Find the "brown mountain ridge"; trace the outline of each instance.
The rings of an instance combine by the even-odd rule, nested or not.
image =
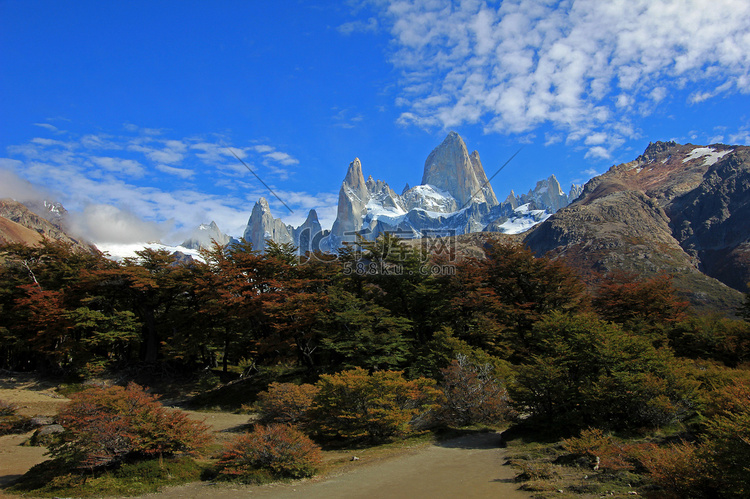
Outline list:
[[[524,242],[539,255],[545,254],[553,258],[563,258],[589,278],[616,270],[636,273],[646,277],[668,272],[683,296],[699,309],[712,309],[730,312],[740,305],[750,277],[750,148],[743,146],[678,144],[674,142],[656,142],[649,145],[643,154],[634,161],[614,166],[607,172],[589,181],[578,199],[526,234]]]

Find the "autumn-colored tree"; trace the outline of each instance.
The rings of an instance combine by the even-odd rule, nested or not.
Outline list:
[[[241,358],[254,358],[258,348],[257,344],[263,328],[262,313],[264,294],[269,292],[270,272],[262,255],[253,250],[249,242],[243,241],[226,247],[215,245],[212,249],[201,252],[206,264],[193,265],[194,281],[194,289],[199,313],[197,318],[200,331],[190,330],[193,355],[203,355],[208,350],[219,350],[222,361],[222,368],[226,372],[233,355],[235,362]]]
[[[135,313],[141,325],[140,359],[152,364],[160,358],[162,343],[173,334],[173,328],[193,322],[188,314],[191,309],[184,306],[184,300],[189,297],[189,281],[190,273],[185,266],[177,263],[174,256],[165,250],[146,249],[136,252],[137,258],[127,259],[118,267],[90,272],[87,277],[91,292],[102,305],[115,310],[130,310]]]
[[[127,458],[142,458],[167,456],[182,452],[190,453],[198,450],[209,441],[206,424],[191,419],[183,412],[164,408],[157,400],[156,396],[147,393],[138,385],[131,383],[126,387],[114,386],[106,388],[93,387],[71,395],[71,401],[60,409],[57,419],[66,430],[50,446],[50,455],[71,467],[91,470],[120,463]]]
[[[331,272],[336,270],[322,264],[310,264],[300,265],[287,263],[286,259],[270,256],[267,261],[274,274],[270,291],[265,296],[263,301],[264,313],[270,326],[268,335],[262,339],[261,350],[268,354],[274,352],[284,359],[294,358],[310,372],[320,368],[318,357],[322,336],[321,320],[325,317],[321,314],[329,308],[328,288],[330,281]]]
[[[643,280],[637,275],[620,272],[612,272],[599,287],[593,300],[593,305],[596,311],[602,318],[625,326],[631,330],[644,329],[648,330],[679,321],[686,317],[687,303],[678,299],[670,275],[661,275]]]
[[[320,391],[315,396],[311,419],[317,433],[325,437],[352,440],[368,439],[377,441],[404,434],[411,430],[427,424],[433,413],[438,408],[442,397],[433,380],[421,378],[409,381],[405,380],[400,372],[392,371],[380,371],[369,374],[361,368],[358,368],[332,375],[322,375],[316,385]]]
[[[724,497],[740,498],[750,496],[750,382],[739,380],[710,394],[710,401],[706,409],[706,421],[701,435],[703,442],[698,454],[706,464],[713,487]]]
[[[109,352],[90,336],[106,328],[101,324],[97,331],[92,331],[90,318],[83,317],[87,309],[93,308],[82,282],[82,275],[89,270],[108,268],[114,265],[97,253],[73,252],[69,245],[45,240],[38,246],[28,246],[17,244],[6,245],[2,249],[2,263],[0,267],[0,309],[3,313],[2,340],[0,344],[0,365],[12,369],[52,369],[58,371],[82,366],[96,357],[105,361],[112,358]],[[111,321],[106,327],[115,328],[117,323],[128,322],[127,318],[102,313],[101,320]]]
[[[535,258],[531,250],[515,244],[492,241],[485,247],[486,259],[468,259],[459,264],[457,277],[453,282],[453,305],[451,311],[454,329],[459,337],[498,355],[505,356],[512,355],[517,360],[526,358],[530,347],[529,338],[533,325],[545,315],[553,311],[570,312],[584,309],[587,299],[584,286],[572,270],[559,261],[552,261],[546,258]]]

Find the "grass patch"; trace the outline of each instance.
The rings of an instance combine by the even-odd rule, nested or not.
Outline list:
[[[204,468],[188,456],[161,460],[157,459],[124,464],[116,469],[91,473],[69,472],[62,463],[52,460],[36,465],[8,490],[17,493],[31,493],[35,496],[46,497],[74,496],[79,497],[106,496],[129,496],[155,492],[161,487],[169,485],[177,485],[200,480]]]

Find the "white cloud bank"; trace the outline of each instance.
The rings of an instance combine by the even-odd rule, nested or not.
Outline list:
[[[688,92],[688,103],[698,103],[729,92],[750,93],[750,2],[743,0],[574,0],[555,2],[544,0],[506,0],[502,2],[431,0],[373,0],[394,39],[393,64],[402,71],[402,93],[396,103],[406,108],[398,120],[402,125],[451,128],[467,123],[482,123],[487,132],[524,133],[546,124],[566,134],[568,142],[583,142],[590,147],[588,157],[606,157],[626,139],[637,137],[632,118],[648,115],[674,91]]]
[[[47,199],[60,201],[69,211],[72,232],[96,243],[120,244],[159,241],[172,244],[182,242],[199,224],[215,221],[222,231],[236,237],[242,236],[254,202],[262,196],[269,198],[275,217],[284,216],[286,223],[302,223],[310,208],[318,209],[322,223],[332,225],[337,197],[332,193],[280,192],[295,211],[292,215],[239,163],[232,153],[250,162],[251,167],[274,189],[276,181],[285,179],[300,162],[290,154],[270,145],[231,146],[231,152],[221,137],[195,137],[171,138],[168,132],[142,128],[129,124],[125,128],[126,134],[77,135],[66,131],[66,141],[36,137],[23,144],[7,147],[10,157],[0,158],[0,197],[11,197],[20,201]],[[40,192],[39,186],[46,188],[48,192]]]

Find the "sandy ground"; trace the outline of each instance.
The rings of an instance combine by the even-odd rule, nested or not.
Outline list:
[[[260,486],[241,486],[222,484],[196,483],[168,488],[157,494],[147,495],[142,499],[229,499],[234,497],[329,499],[385,498],[394,499],[445,498],[464,498],[527,499],[531,494],[519,491],[512,479],[515,474],[508,466],[503,466],[505,452],[499,446],[501,436],[497,433],[476,433],[435,444],[426,444],[383,451],[362,450],[326,453],[327,460],[338,462],[328,473],[313,479]],[[0,398],[18,405],[21,413],[31,416],[55,414],[59,405],[68,400],[54,393],[54,387],[31,380],[6,378],[0,379]],[[35,465],[45,460],[45,448],[20,446],[32,433],[24,435],[12,435],[0,437],[0,487],[6,485]],[[225,413],[188,411],[191,417],[205,422],[213,428],[220,440],[229,439],[233,434],[247,429],[250,416]],[[5,494],[0,490],[1,497],[18,497]],[[359,459],[351,461],[355,454]]]
[[[506,499],[529,499],[531,494],[517,490],[518,485],[512,481],[515,472],[507,466],[503,466],[505,452],[499,446],[501,436],[496,433],[481,433],[466,436],[433,445],[429,445],[405,451],[384,459],[375,458],[372,462],[366,457],[351,462],[333,474],[309,480],[259,486],[214,485],[203,483],[196,483],[164,489],[161,493],[144,496],[140,499],[227,499],[243,497],[278,499],[302,498],[307,499],[373,499],[377,498],[398,499],[483,498]]]

